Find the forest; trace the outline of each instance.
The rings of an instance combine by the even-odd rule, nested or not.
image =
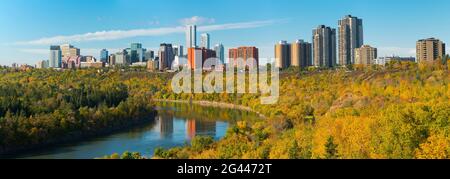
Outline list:
[[[241,119],[231,126],[222,140],[215,141],[207,137],[197,137],[188,145],[168,149],[162,148],[156,149],[153,158],[176,159],[309,159],[450,159],[450,72],[450,64],[419,64],[407,62],[393,62],[383,67],[378,66],[362,67],[355,66],[351,69],[299,69],[293,68],[282,71],[280,78],[280,99],[276,105],[261,105],[258,94],[176,94],[172,92],[170,80],[173,74],[167,73],[152,73],[141,70],[123,70],[112,69],[67,71],[61,72],[50,70],[31,70],[23,72],[14,72],[0,68],[0,147],[5,150],[19,146],[39,144],[62,140],[60,136],[69,137],[82,131],[92,131],[111,128],[139,121],[143,116],[153,113],[151,99],[211,101],[230,103],[246,106],[266,117],[258,120]],[[122,159],[146,158],[137,153],[127,152],[121,155],[115,154],[104,158]]]
[[[0,69],[0,153],[9,153],[62,142],[68,142],[86,137],[104,134],[153,119],[155,112],[150,101],[150,96],[142,93],[134,93],[126,80],[120,80],[120,72],[112,70],[99,71],[95,70],[71,71],[38,70],[18,71],[7,69]]]
[[[191,145],[170,149],[160,149],[155,152],[154,158],[247,159],[384,159],[450,159],[450,91],[449,87],[450,77],[450,63],[421,64],[395,61],[383,67],[376,66],[366,67],[356,67],[352,70],[344,69],[323,70],[317,69],[302,70],[298,69],[289,69],[282,72],[280,86],[280,101],[274,105],[260,105],[258,95],[203,94],[187,95],[169,94],[162,91],[170,91],[170,87],[166,85],[153,96],[154,98],[177,99],[209,100],[236,103],[250,107],[254,110],[265,115],[267,119],[256,121],[240,120],[237,124],[230,128],[225,138],[216,142],[202,138],[192,141]]]

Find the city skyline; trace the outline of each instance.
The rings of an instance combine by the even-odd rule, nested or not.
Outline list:
[[[226,52],[229,48],[246,45],[260,48],[260,58],[274,58],[273,44],[281,40],[302,39],[312,43],[311,30],[322,24],[338,29],[338,20],[349,14],[364,20],[364,41],[366,45],[370,45],[378,48],[378,56],[394,55],[407,56],[415,56],[415,46],[418,39],[434,37],[446,42],[450,41],[450,34],[446,20],[440,17],[450,14],[445,11],[445,5],[450,5],[446,0],[431,4],[424,2],[416,1],[412,3],[400,0],[395,2],[385,1],[365,1],[361,3],[351,0],[321,4],[319,8],[313,1],[245,1],[240,8],[232,5],[238,1],[231,0],[210,2],[206,1],[196,1],[180,8],[172,5],[182,1],[167,2],[163,1],[154,1],[150,2],[134,0],[143,6],[132,6],[123,0],[75,1],[68,0],[55,2],[47,0],[16,1],[0,1],[0,20],[7,28],[0,29],[0,65],[8,65],[15,63],[35,64],[38,60],[49,60],[49,46],[69,43],[80,49],[82,55],[91,55],[99,59],[101,49],[107,49],[111,55],[136,42],[141,43],[149,50],[158,50],[160,43],[185,44],[185,26],[189,24],[197,24],[198,34],[209,33],[212,37],[211,44],[223,43]],[[245,7],[252,4],[261,12],[268,13],[244,13]],[[418,15],[420,8],[434,8],[433,12]],[[172,7],[170,13],[157,9],[166,6]],[[217,6],[224,7],[213,11],[207,10]],[[56,9],[60,12],[69,12],[59,14],[50,12]],[[90,9],[96,9],[91,13],[81,13]],[[132,16],[124,15],[130,11],[135,12]],[[141,12],[144,7],[150,8],[145,13]],[[225,15],[224,11],[233,11],[233,13]],[[325,13],[318,14],[313,12],[319,10]],[[123,12],[113,13],[107,12],[116,12],[121,8]],[[75,11],[82,7],[84,11]],[[293,10],[302,9],[301,13]],[[193,11],[185,10],[195,7]],[[410,13],[395,13],[401,11]]]

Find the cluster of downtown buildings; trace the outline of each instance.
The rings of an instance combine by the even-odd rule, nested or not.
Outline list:
[[[275,45],[275,67],[283,69],[291,67],[299,67],[304,68],[309,67],[332,68],[340,66],[359,65],[384,65],[390,61],[394,60],[418,62],[429,61],[433,61],[444,58],[445,54],[445,44],[440,40],[433,38],[424,39],[417,41],[416,48],[416,58],[412,57],[378,57],[377,48],[364,44],[363,20],[357,17],[347,15],[338,21],[338,30],[329,26],[321,25],[314,29],[312,33],[312,44],[303,40],[295,40],[292,44],[285,41],[281,41]],[[153,71],[165,71],[176,70],[180,67],[186,67],[192,69],[204,69],[204,63],[209,59],[215,59],[213,66],[223,69],[225,62],[225,51],[224,46],[220,43],[211,48],[210,34],[204,33],[200,35],[200,46],[197,45],[197,25],[188,25],[186,28],[186,55],[182,45],[174,45],[167,43],[162,43],[157,52],[143,48],[141,43],[132,43],[130,47],[113,54],[109,54],[108,50],[104,49],[100,51],[100,59],[98,60],[92,56],[80,56],[80,49],[76,48],[69,44],[57,46],[51,46],[49,60],[37,62],[36,68],[60,68],[64,69],[87,68],[91,67],[96,68],[118,66],[143,66]],[[257,64],[247,63],[249,65],[259,67],[259,48],[252,46],[243,46],[228,49],[228,63],[231,65],[237,65],[237,61],[242,59],[245,62],[251,60]]]
[[[152,71],[174,71],[180,69],[177,67],[184,67],[192,69],[202,69],[206,60],[211,59],[215,59],[214,67],[224,67],[225,61],[225,51],[224,46],[220,43],[211,48],[210,34],[206,33],[201,34],[200,39],[200,46],[197,45],[197,25],[188,25],[186,32],[186,45],[187,53],[182,45],[173,45],[169,43],[161,43],[156,55],[154,51],[143,48],[141,43],[132,43],[130,47],[110,55],[108,50],[104,49],[100,51],[100,59],[90,56],[80,56],[80,49],[68,44],[54,46],[50,46],[50,51],[49,60],[40,61],[36,64],[36,68],[74,69],[81,68],[97,68],[119,66],[139,66],[146,67]],[[255,47],[238,47],[233,49],[229,49],[229,57],[235,59],[258,59],[259,50]]]

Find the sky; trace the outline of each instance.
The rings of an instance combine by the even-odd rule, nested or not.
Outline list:
[[[179,44],[185,46],[185,24],[194,23],[198,25],[198,44],[200,33],[208,32],[211,36],[211,44],[222,43],[226,49],[241,46],[255,46],[260,48],[260,58],[272,58],[274,53],[274,44],[281,40],[293,41],[301,39],[311,42],[312,36],[312,29],[322,24],[336,28],[339,19],[348,14],[364,19],[364,43],[378,48],[378,56],[392,55],[415,56],[415,42],[419,39],[435,37],[450,44],[450,0],[434,0],[430,1],[420,0],[168,0],[0,0],[0,65],[23,64],[34,64],[38,61],[48,59],[50,45],[69,43],[81,49],[81,54],[98,57],[101,49],[106,48],[112,53],[129,46],[134,42],[141,42],[145,48],[156,51],[161,43]]]

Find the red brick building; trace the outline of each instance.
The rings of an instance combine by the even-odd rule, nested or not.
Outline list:
[[[230,64],[234,64],[232,65],[236,67],[237,65],[237,59],[243,59],[246,63],[248,59],[252,59],[252,58],[256,60],[256,64],[249,64],[253,67],[255,65],[257,68],[259,65],[259,52],[258,48],[254,47],[239,47],[237,48],[229,49],[229,54]]]

